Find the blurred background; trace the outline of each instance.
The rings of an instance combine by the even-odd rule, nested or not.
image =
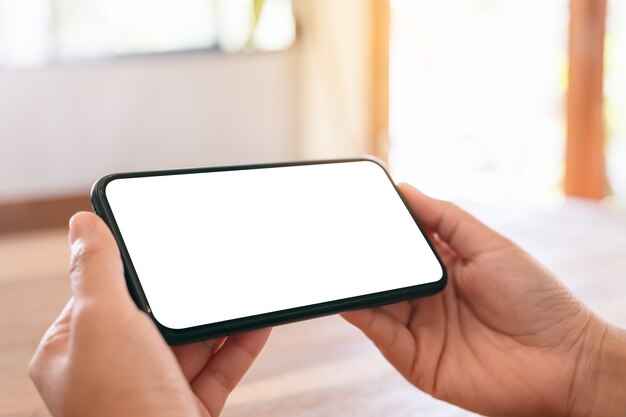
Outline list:
[[[623,206],[626,196],[626,21],[626,5],[623,1],[561,0],[530,1],[518,0],[315,0],[0,0],[0,233],[63,224],[71,212],[88,205],[88,188],[99,177],[110,172],[336,157],[370,153],[386,161],[397,180],[410,181],[427,192],[443,198],[486,203],[503,202],[526,205],[552,206],[561,204],[565,195],[581,196]]]
[[[406,181],[434,196],[453,200],[517,242],[557,275],[572,291],[607,321],[626,327],[626,209],[626,0],[0,0],[0,397],[0,417],[49,416],[25,371],[39,339],[71,294],[67,274],[67,220],[77,210],[90,210],[89,191],[95,179],[112,172],[330,158],[372,154],[386,161],[395,180]],[[385,364],[374,347],[336,316],[275,328],[272,339],[225,415],[324,416],[389,414],[459,416],[469,415],[417,392]]]

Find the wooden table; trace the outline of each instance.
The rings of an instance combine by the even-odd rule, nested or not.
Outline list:
[[[472,414],[433,399],[410,386],[391,368],[372,345],[357,331],[337,317],[329,317],[280,327],[274,330],[272,338],[251,371],[230,398],[223,415],[227,417],[246,416],[369,416],[392,415],[467,416]],[[600,315],[611,322],[626,327],[626,213],[579,201],[570,201],[561,209],[548,211],[503,207],[469,207],[483,220],[517,241],[556,273],[568,286]],[[43,332],[61,309],[69,295],[69,282],[66,271],[67,251],[65,230],[53,230],[42,232],[0,237],[0,417],[32,417],[49,415],[27,376],[26,366]]]

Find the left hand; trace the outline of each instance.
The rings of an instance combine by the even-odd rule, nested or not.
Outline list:
[[[431,395],[482,415],[497,416],[624,416],[624,368],[624,348],[613,329],[588,309],[548,271],[518,246],[455,205],[428,197],[410,186],[400,185],[400,190],[412,212],[428,232],[448,271],[448,284],[443,291],[435,295],[374,308],[344,313],[344,317],[363,331],[378,347],[391,364],[414,385]]]
[[[113,236],[102,220],[92,213],[79,213],[71,219],[69,237],[72,255],[70,265],[73,297],[45,334],[30,363],[30,375],[48,407],[54,416],[157,416],[218,416],[228,396],[249,368],[268,338],[269,329],[236,335],[220,339],[173,347],[168,346],[149,317],[135,306],[127,290],[119,251]]]

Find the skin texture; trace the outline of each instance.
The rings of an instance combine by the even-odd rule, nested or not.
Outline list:
[[[419,388],[435,397],[479,413],[492,416],[527,416],[624,415],[624,402],[600,405],[598,389],[605,381],[600,362],[615,331],[586,308],[551,274],[520,248],[451,203],[435,200],[406,185],[400,185],[401,193],[432,239],[447,268],[449,281],[445,290],[437,295],[377,308],[345,313],[344,318],[362,330],[404,377]],[[611,363],[626,349],[613,345]],[[617,387],[624,390],[623,372]]]
[[[69,237],[71,248],[70,272],[73,296],[61,314],[45,334],[30,364],[30,375],[48,407],[54,416],[214,416],[219,415],[229,394],[248,369],[268,338],[269,329],[209,341],[174,347],[168,346],[149,317],[138,309],[132,301],[126,288],[121,260],[117,246],[107,227],[95,214],[79,213],[71,219]]]
[[[407,185],[399,187],[410,207],[430,235],[447,268],[450,283],[439,295],[377,308],[347,313],[343,316],[369,336],[385,356],[411,383],[437,398],[489,416],[626,416],[626,333],[605,323],[583,306],[565,287],[523,250],[450,203],[429,198]],[[268,337],[269,329],[170,349],[149,318],[135,307],[126,289],[120,257],[115,241],[102,221],[93,214],[79,213],[70,221],[72,299],[46,333],[31,362],[30,375],[54,416],[218,416],[230,392],[248,369]]]

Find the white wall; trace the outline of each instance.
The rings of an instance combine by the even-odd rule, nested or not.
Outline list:
[[[93,181],[102,175],[117,171],[167,168],[287,160],[298,157],[298,80],[297,50],[287,52],[229,56],[217,53],[205,53],[157,56],[65,65],[39,70],[0,73],[0,201],[65,194],[87,193]]]

